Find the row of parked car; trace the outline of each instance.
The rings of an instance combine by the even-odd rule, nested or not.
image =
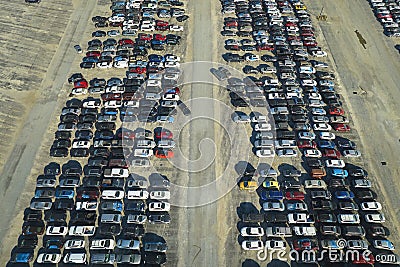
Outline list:
[[[370,4],[378,21],[382,24],[385,34],[390,37],[400,37],[400,29],[399,25],[400,21],[400,2],[395,0],[369,0]]]
[[[93,39],[88,42],[88,52],[81,65],[82,69],[92,67],[102,62],[112,62],[118,68],[127,67],[126,78],[113,77],[107,80],[102,78],[87,79],[80,73],[74,73],[67,81],[73,85],[69,99],[61,112],[60,121],[50,153],[51,157],[89,157],[84,167],[78,161],[70,160],[62,166],[53,163],[46,167],[44,174],[37,178],[35,194],[24,214],[24,222],[21,236],[9,262],[16,265],[35,261],[35,265],[64,263],[76,266],[86,266],[90,264],[105,264],[123,266],[144,264],[154,266],[164,265],[167,260],[166,252],[168,247],[164,238],[146,231],[146,224],[163,225],[170,223],[169,180],[158,174],[153,174],[147,179],[131,172],[132,168],[139,171],[149,166],[152,154],[159,158],[173,158],[174,141],[172,131],[159,127],[152,131],[141,128],[122,127],[121,123],[140,122],[172,122],[180,104],[178,82],[180,75],[180,57],[173,54],[148,54],[148,49],[157,50],[157,45],[178,45],[181,37],[173,34],[151,33],[138,33],[132,20],[141,19],[141,27],[148,22],[153,22],[158,31],[170,30],[181,31],[183,26],[161,25],[161,18],[171,18],[183,23],[188,17],[184,13],[183,3],[178,1],[112,1],[113,16],[105,19],[97,16],[92,19],[98,27],[121,27],[124,38],[115,40],[120,31],[112,28],[106,32],[99,30],[92,33],[93,38],[110,37],[105,40]],[[35,255],[35,250],[40,242],[38,236],[43,235],[43,244]],[[183,112],[190,112],[184,105]],[[132,34],[137,38],[128,39]]]
[[[382,212],[382,204],[376,200],[376,194],[371,189],[371,183],[365,170],[347,162],[351,158],[362,156],[355,143],[341,135],[351,130],[340,98],[335,89],[335,76],[329,69],[328,64],[311,58],[326,57],[327,55],[317,44],[314,30],[306,7],[300,0],[252,1],[236,1],[221,1],[224,18],[223,36],[230,36],[225,41],[225,49],[247,52],[243,54],[229,52],[223,56],[227,62],[248,63],[243,68],[244,74],[255,74],[242,79],[227,76],[228,88],[234,106],[241,108],[251,106],[260,107],[269,106],[270,114],[235,112],[232,119],[239,123],[251,123],[253,128],[252,140],[255,154],[260,157],[297,157],[302,152],[303,167],[308,173],[303,173],[295,168],[286,166],[281,167],[281,175],[273,169],[257,170],[247,170],[238,183],[240,189],[246,191],[256,191],[260,198],[262,210],[243,214],[239,229],[240,233],[239,239],[243,250],[277,249],[285,250],[289,247],[298,251],[307,250],[319,251],[325,249],[354,250],[362,251],[370,248],[374,252],[368,257],[354,260],[354,264],[374,264],[375,256],[392,254],[394,249],[393,243],[387,239],[389,232],[382,224],[387,220]],[[306,263],[316,263],[316,258],[302,260]],[[395,254],[396,262],[385,262],[398,264],[399,257]]]
[[[156,1],[148,1],[137,0],[133,1],[114,1],[111,7],[112,13],[110,17],[96,16],[92,18],[96,28],[103,28],[108,27],[121,28],[123,38],[117,40],[113,38],[121,35],[120,29],[111,29],[107,31],[99,30],[92,33],[92,37],[96,38],[89,41],[87,45],[86,54],[80,66],[85,69],[96,68],[125,68],[138,67],[135,63],[136,60],[141,59],[149,54],[149,50],[158,51],[163,51],[168,50],[168,46],[174,46],[179,45],[182,37],[172,33],[175,32],[181,32],[185,29],[182,25],[174,24],[185,21],[189,18],[185,13],[182,2],[161,1],[161,5]],[[103,41],[99,39],[107,36],[111,37]],[[173,7],[174,4],[180,5],[180,7]],[[134,39],[128,38],[132,36],[137,36]],[[171,33],[164,34],[167,31]]]

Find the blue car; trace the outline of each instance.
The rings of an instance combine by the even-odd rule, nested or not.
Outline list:
[[[165,62],[165,60],[164,56],[160,55],[153,54],[148,56],[149,61],[156,62]]]
[[[334,149],[335,147],[335,143],[331,141],[323,140],[322,140],[318,142],[318,147],[321,149]]]
[[[333,168],[331,169],[330,170],[330,175],[336,177],[344,178],[348,177],[348,171],[343,169],[337,168]]]
[[[55,197],[58,199],[73,199],[75,195],[75,191],[70,189],[58,188],[57,189],[55,193]]]
[[[164,41],[158,40],[151,40],[151,45],[163,45],[166,43]]]
[[[335,197],[340,200],[342,199],[349,200],[353,199],[354,197],[354,193],[350,191],[336,191],[335,193]]]
[[[102,114],[105,115],[116,115],[118,114],[118,110],[114,108],[103,108],[102,110]]]
[[[13,263],[27,263],[31,262],[33,258],[33,254],[31,253],[16,253],[12,256],[11,261]]]
[[[281,191],[273,190],[270,190],[266,191],[262,191],[260,195],[260,196],[262,200],[282,200],[283,198],[283,193]]]
[[[82,62],[96,63],[100,60],[96,57],[84,57],[82,60]]]

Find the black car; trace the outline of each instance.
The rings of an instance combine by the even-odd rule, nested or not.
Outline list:
[[[101,185],[101,181],[99,179],[91,177],[86,177],[82,179],[82,185],[86,187],[99,187]]]
[[[97,219],[97,215],[96,212],[78,211],[71,213],[70,223],[74,225],[83,225],[81,226],[90,225],[95,225]]]
[[[67,139],[71,138],[71,132],[65,131],[56,131],[55,134],[55,138],[58,139]]]
[[[90,152],[89,149],[83,148],[73,148],[75,149],[71,149],[70,153],[71,157],[85,157],[89,156]]]
[[[69,152],[67,148],[51,148],[50,151],[50,156],[55,157],[67,157]]]
[[[72,210],[76,207],[75,206],[73,199],[58,199],[53,203],[53,207],[57,210]]]
[[[102,235],[109,235],[116,236],[121,234],[122,228],[121,230],[121,225],[117,224],[110,224],[102,223],[99,228],[99,233]],[[124,234],[128,234],[126,228],[124,228]]]
[[[116,124],[113,122],[98,122],[100,123],[96,123],[96,129],[99,131],[111,131],[116,129]]]
[[[92,156],[97,157],[102,157],[107,158],[110,154],[110,152],[108,148],[95,148],[91,153]]]
[[[178,22],[182,22],[187,20],[189,17],[190,16],[184,15],[176,17],[176,19]]]
[[[98,21],[100,22],[96,22],[95,25],[96,28],[103,28],[108,27],[108,23],[104,21]]]
[[[129,211],[144,212],[146,208],[146,205],[144,201],[142,200],[135,200],[131,201],[125,201],[124,209],[125,211]]]
[[[81,140],[88,140],[88,141],[92,139],[93,137],[93,132],[89,130],[79,130],[75,132],[75,138]]]
[[[161,265],[166,263],[167,259],[166,254],[164,253],[149,252],[145,252],[144,255],[144,263],[147,264],[154,264]]]
[[[38,237],[35,235],[21,235],[19,239],[18,240],[18,245],[17,243],[18,248],[31,249],[35,249],[38,243]]]
[[[68,82],[71,83],[72,83],[79,80],[83,79],[83,77],[82,73],[75,73],[73,74],[68,78]]]
[[[145,233],[145,229],[143,225],[139,224],[130,224],[125,227],[124,228],[124,234],[128,236],[137,237],[142,237]]]
[[[55,149],[60,148],[69,148],[71,146],[71,142],[70,139],[57,139],[53,142],[52,147],[53,148]]]
[[[54,223],[65,223],[67,219],[67,214],[65,210],[59,210],[55,211],[51,211],[47,212],[45,216],[45,220],[49,223],[49,222]]]
[[[91,62],[83,62],[80,64],[80,68],[85,69],[91,69],[95,67],[96,66],[95,63]]]
[[[35,222],[37,221],[41,222],[42,220],[42,211],[41,211],[26,209],[24,216],[24,218],[23,218],[25,222],[31,221]]]
[[[106,36],[106,32],[105,31],[97,30],[99,31],[92,32],[92,37],[104,37]]]

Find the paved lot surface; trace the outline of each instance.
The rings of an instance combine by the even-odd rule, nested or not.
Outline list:
[[[396,39],[392,39],[383,35],[380,23],[375,18],[371,11],[368,1],[361,0],[347,1],[342,0],[330,2],[326,4],[322,1],[306,1],[305,2],[313,15],[318,15],[324,5],[324,12],[328,17],[328,21],[319,23],[325,37],[342,83],[341,92],[350,111],[351,116],[361,140],[363,156],[363,160],[374,184],[375,188],[378,192],[378,197],[383,203],[385,213],[389,217],[388,221],[392,234],[391,240],[399,245],[399,234],[400,208],[398,204],[400,200],[399,164],[400,160],[400,145],[399,141],[400,125],[400,117],[398,113],[398,99],[400,99],[400,91],[398,87],[400,80],[398,73],[400,66],[398,51],[394,47]],[[355,31],[357,30],[367,42],[365,50],[361,45]],[[387,165],[384,166],[380,163],[385,161]],[[314,25],[318,22],[314,19]]]
[[[52,136],[45,135],[50,121],[57,123],[53,113],[57,105],[57,98],[68,74],[76,54],[73,49],[73,45],[79,40],[86,28],[87,23],[95,6],[96,1],[90,0],[81,3],[61,2],[42,3],[39,7],[24,6],[21,2],[21,9],[25,11],[17,24],[32,31],[27,30],[18,37],[11,33],[3,44],[6,47],[12,45],[17,47],[16,51],[10,50],[9,61],[5,60],[11,67],[5,71],[19,73],[11,77],[6,75],[4,79],[8,78],[8,89],[2,89],[3,93],[11,96],[11,100],[16,102],[17,112],[24,121],[15,120],[15,128],[2,126],[1,129],[6,129],[11,133],[13,138],[1,137],[2,141],[13,145],[12,139],[16,140],[14,148],[6,147],[11,152],[5,162],[0,181],[1,187],[0,203],[3,216],[0,217],[0,240],[7,236],[16,238],[20,231],[21,221],[19,216],[15,224],[11,223],[16,212],[23,211],[32,196],[33,189],[29,183],[25,186],[32,189],[21,192],[31,171],[34,173],[36,169],[32,169],[36,156],[48,155],[48,149],[42,150],[40,154],[36,154],[43,141],[51,141]],[[10,243],[2,242],[1,255],[1,262],[5,262],[15,241]],[[1,12],[11,14],[19,9],[15,5],[11,10],[11,3],[9,8],[4,7]],[[30,88],[32,92],[24,92],[25,96],[19,100],[18,95],[23,94],[14,91]],[[49,160],[46,156],[37,166],[40,171]],[[14,60],[19,57],[19,49],[22,55],[22,63]],[[7,111],[9,107],[1,105],[2,113]],[[0,123],[7,123],[14,120],[10,117]],[[31,80],[27,75],[35,76],[37,78]],[[31,46],[31,52],[21,52],[25,48],[29,51]],[[47,11],[47,16],[39,14]],[[17,13],[11,17],[18,17]],[[42,42],[48,44],[42,46]],[[15,94],[16,98],[12,98]]]

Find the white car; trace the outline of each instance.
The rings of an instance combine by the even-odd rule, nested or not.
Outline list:
[[[136,144],[137,147],[140,148],[153,148],[157,145],[156,144],[154,141],[145,139],[139,139]]]
[[[150,199],[162,200],[166,200],[170,199],[170,192],[165,190],[160,190],[162,191],[154,191],[150,192]]]
[[[312,56],[317,57],[326,57],[327,55],[328,54],[324,51],[316,50],[318,51],[312,51],[311,54]]]
[[[179,101],[179,99],[180,99],[178,94],[168,93],[167,93],[162,96],[162,100],[166,100]]]
[[[174,62],[170,61],[166,61],[168,62],[165,62],[165,68],[178,68],[180,67],[180,63],[176,61]]]
[[[319,132],[318,134],[320,139],[325,140],[334,140],[336,137],[337,136],[333,133],[329,132]]]
[[[305,180],[304,183],[304,188],[307,189],[326,189],[327,187],[325,181],[317,179],[312,179],[314,180]]]
[[[100,62],[99,62],[95,65],[99,68],[102,69],[111,68],[112,66],[112,62],[104,61]]]
[[[264,202],[262,206],[264,211],[284,211],[285,209],[285,205],[280,201],[266,201],[268,202]]]
[[[306,157],[310,157],[317,158],[322,157],[322,153],[319,150],[315,149],[308,149],[304,150],[304,156]]]
[[[298,138],[304,140],[313,140],[317,137],[316,136],[314,133],[310,132],[299,132],[298,134]]]
[[[149,194],[147,190],[139,189],[137,190],[131,190],[127,191],[127,196],[126,194],[127,199],[142,199],[144,200],[148,198],[149,196]]]
[[[73,88],[71,91],[71,95],[76,95],[74,96],[83,95],[87,94],[87,89],[85,88]]]
[[[267,123],[257,123],[255,126],[255,131],[263,132],[264,131],[271,131],[272,127],[271,124]],[[250,119],[249,120],[250,122]]]
[[[37,263],[43,264],[41,263],[51,263],[56,264],[60,262],[62,257],[62,255],[58,253],[40,253],[37,258]]]
[[[63,235],[63,236],[67,234],[68,232],[68,227],[64,226],[48,226],[46,230],[46,235]]]
[[[320,100],[313,99],[309,99],[309,106],[312,107],[322,107],[326,106],[326,103],[324,101]]]
[[[95,233],[95,226],[71,226],[69,229],[68,235],[75,236],[93,236]]]
[[[90,141],[74,141],[72,145],[72,148],[90,148]]]
[[[121,61],[117,61],[113,63],[113,67],[116,68],[128,68],[129,64],[129,61],[125,60],[119,60]]]
[[[64,257],[63,262],[66,264],[74,263],[77,264],[85,264],[87,261],[87,257],[86,253],[78,253],[68,252]]]
[[[361,152],[360,151],[351,149],[352,150],[344,150],[342,154],[343,154],[343,156],[347,158],[352,157],[359,157],[361,156]]]
[[[179,32],[184,30],[183,26],[179,25],[169,25],[169,29],[170,31]]]
[[[82,201],[76,202],[75,209],[78,210],[96,211],[98,208],[98,204],[97,200],[92,200],[90,201]]]
[[[260,149],[256,151],[256,156],[259,157],[274,157],[275,155],[275,151],[272,149],[264,148],[266,149]]]
[[[69,239],[71,240],[67,240],[64,245],[64,249],[80,249],[85,247],[85,240],[83,239]]]
[[[166,202],[151,202],[148,207],[149,209],[149,211],[169,211],[170,209],[170,204]]]
[[[365,217],[364,216],[366,222],[371,223],[384,223],[386,220],[384,214],[380,213],[376,214],[366,214]]]
[[[265,243],[265,247],[268,249],[281,250],[285,250],[287,246],[287,243],[283,240],[267,240]]]
[[[361,202],[361,206],[360,204],[362,210],[373,211],[378,211],[382,209],[382,207],[381,203],[377,202],[363,202],[362,204]]]
[[[370,180],[364,179],[357,179],[353,181],[353,186],[356,188],[371,188],[372,186],[372,184]]]
[[[108,100],[110,101],[106,101],[104,104],[104,107],[107,108],[117,108],[122,107],[123,104],[122,101],[118,100]]]
[[[114,239],[96,239],[91,241],[90,249],[93,250],[102,249],[114,249],[115,245],[115,243]]]
[[[345,166],[345,162],[342,160],[326,160],[325,163],[326,167],[335,168],[344,168]]]
[[[160,140],[159,142],[158,140],[157,147],[162,148],[174,148],[176,144],[173,140]]]
[[[166,55],[165,57],[165,61],[178,62],[182,61],[180,60],[182,59],[178,56],[174,55]]]
[[[262,250],[264,247],[263,242],[260,240],[244,240],[241,245],[244,250]]]
[[[332,129],[331,125],[330,125],[326,123],[316,123],[313,125],[313,129],[316,131],[330,131]]]
[[[326,115],[326,111],[324,109],[320,108],[312,108],[311,111],[313,115]]]
[[[133,152],[135,153],[133,153],[135,157],[145,158],[149,158],[149,157],[153,156],[153,150],[149,149],[134,149]]]
[[[337,219],[339,224],[360,224],[360,219],[359,214],[338,214]]]
[[[241,235],[247,237],[260,237],[264,236],[264,229],[261,227],[242,227],[240,231]]]
[[[296,236],[316,236],[317,232],[315,227],[313,226],[296,226],[294,227],[293,228],[293,232],[294,232]]]
[[[86,100],[88,101],[84,101],[82,105],[82,107],[87,108],[96,108],[100,106],[101,105],[101,101],[97,100]]]
[[[104,199],[108,199],[119,200],[124,198],[124,191],[122,190],[103,190],[101,194],[101,198]]]

